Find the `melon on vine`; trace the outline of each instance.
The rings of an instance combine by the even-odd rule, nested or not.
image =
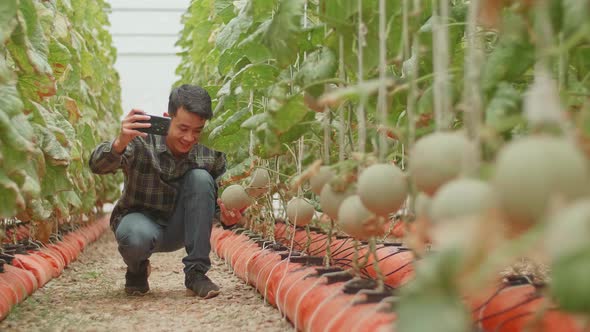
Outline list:
[[[478,216],[490,210],[494,205],[494,195],[491,187],[487,182],[476,179],[464,178],[449,181],[440,188],[432,199],[430,209],[430,219],[436,222],[463,217],[474,216]]]
[[[268,192],[270,185],[270,176],[268,170],[262,168],[258,168],[253,171],[251,177],[251,181],[246,190],[248,195],[255,198],[263,195]]]
[[[408,187],[405,175],[398,167],[392,164],[375,164],[363,170],[360,175],[358,181],[358,187],[357,191],[362,202],[367,209],[379,216],[385,216],[398,210],[406,200],[408,192]]]
[[[250,197],[242,186],[238,184],[227,186],[222,193],[220,198],[224,205],[226,209],[231,210],[240,210],[250,205],[252,201]]]
[[[410,153],[409,164],[409,172],[418,190],[427,194],[433,196],[440,187],[447,182],[459,176],[465,167],[469,163],[475,158],[475,150],[473,145],[463,133],[453,132],[436,132],[418,139]]]
[[[334,175],[334,173],[329,166],[321,166],[317,174],[313,175],[309,180],[310,181],[311,191],[315,193],[316,195],[320,195],[323,188],[326,183],[331,180]]]
[[[498,199],[499,207],[504,216],[505,220],[518,226],[526,228],[537,222],[546,215],[549,208],[558,204],[564,204],[586,195],[589,191],[590,177],[587,161],[581,151],[576,148],[573,143],[563,138],[542,135],[523,138],[507,144],[499,153],[492,185]]]
[[[333,189],[331,185],[327,184],[323,186],[319,199],[320,204],[322,211],[334,220],[338,218],[338,211],[343,200],[354,193],[350,190],[347,190],[340,192]]]
[[[359,195],[351,195],[345,199],[339,207],[337,223],[342,230],[343,231],[353,237],[360,240],[365,240],[371,237],[384,235],[385,231],[383,218],[375,215],[365,207],[360,198]]]
[[[290,221],[297,226],[304,226],[308,225],[311,221],[314,215],[315,211],[314,207],[306,200],[302,198],[294,198],[288,202],[287,207],[287,216]]]

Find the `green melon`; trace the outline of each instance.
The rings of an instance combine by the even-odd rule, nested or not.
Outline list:
[[[459,133],[445,132],[436,132],[423,137],[417,141],[410,153],[409,164],[409,171],[414,182],[418,190],[424,192],[432,197],[442,185],[460,175],[465,166],[475,158],[475,151],[474,147],[463,134]]]
[[[314,216],[315,210],[313,206],[303,198],[294,198],[288,202],[287,207],[287,216],[290,221],[297,226],[305,226],[309,224]]]
[[[521,139],[510,143],[501,150],[498,157],[492,185],[498,199],[499,206],[507,221],[517,223],[521,226],[529,226],[540,220],[554,203],[567,203],[587,194],[588,192],[590,178],[587,161],[582,153],[570,142],[565,139],[549,136],[535,136]]]
[[[359,177],[357,191],[362,202],[366,208],[377,215],[384,216],[397,211],[402,206],[406,199],[408,192],[408,187],[405,175],[398,167],[392,164],[375,164],[362,171]]]
[[[432,199],[430,209],[430,219],[436,222],[470,216],[475,216],[480,215],[490,209],[494,206],[494,196],[491,186],[486,182],[475,179],[464,178],[452,180],[440,187],[440,188]]]
[[[220,197],[226,209],[231,210],[235,209],[240,210],[250,205],[251,203],[251,199],[246,192],[244,188],[241,185],[235,184],[227,187],[222,193]]]

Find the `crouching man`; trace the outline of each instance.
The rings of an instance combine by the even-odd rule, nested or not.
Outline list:
[[[93,172],[99,174],[113,173],[122,168],[125,178],[123,191],[111,214],[111,227],[115,233],[119,251],[127,267],[125,278],[125,292],[131,295],[149,292],[150,256],[156,252],[170,252],[185,247],[187,255],[183,258],[186,287],[190,293],[205,298],[211,298],[219,295],[219,287],[209,279],[206,274],[210,268],[210,237],[214,218],[218,218],[226,225],[233,225],[242,217],[238,211],[227,211],[217,198],[217,179],[226,171],[225,154],[210,149],[198,143],[202,131],[207,121],[212,117],[211,100],[207,92],[199,86],[183,85],[170,92],[168,110],[163,116],[172,118],[167,135],[148,134],[139,130],[152,126],[144,121],[151,119],[143,111],[133,109],[122,121],[120,133],[113,141],[100,143],[92,153],[89,164]]]

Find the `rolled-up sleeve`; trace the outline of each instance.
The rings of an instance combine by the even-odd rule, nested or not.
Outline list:
[[[120,154],[114,151],[112,146],[114,141],[108,141],[100,144],[94,149],[90,157],[89,162],[89,166],[93,173],[100,174],[114,173],[115,171],[121,167],[124,158],[124,154],[129,154],[131,148],[132,147],[128,146],[123,154]]]

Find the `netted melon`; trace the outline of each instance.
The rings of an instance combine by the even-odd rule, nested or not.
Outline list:
[[[220,197],[226,209],[231,210],[235,209],[240,210],[250,205],[251,203],[251,199],[246,192],[244,188],[241,185],[235,184],[227,187],[222,193]]]
[[[327,184],[323,186],[319,199],[320,205],[323,212],[333,219],[337,219],[338,215],[338,211],[341,204],[345,198],[353,194],[352,190],[341,191],[343,192],[334,191],[331,185]]]
[[[409,163],[409,172],[418,190],[426,193],[431,196],[445,183],[457,177],[462,171],[475,157],[475,152],[473,144],[461,133],[441,132],[437,132],[418,139],[410,154]]]
[[[315,193],[316,195],[320,195],[322,190],[324,186],[334,175],[334,173],[329,166],[321,166],[318,173],[311,177],[309,181],[310,181],[311,191]]]
[[[337,223],[344,232],[357,239],[362,240],[368,239],[370,237],[383,235],[385,230],[383,226],[383,218],[378,217],[366,208],[358,195],[353,195],[344,199],[339,209]]]
[[[253,197],[258,197],[268,192],[270,184],[270,176],[268,170],[262,168],[258,168],[253,171],[251,177],[251,181],[246,190],[247,194]]]
[[[487,182],[475,179],[465,178],[453,180],[440,187],[432,200],[430,208],[430,219],[436,222],[463,217],[480,215],[488,211],[494,206],[494,195],[491,187]]]
[[[396,212],[402,205],[406,199],[408,191],[408,187],[405,175],[397,166],[390,164],[376,164],[367,168],[361,172],[358,182],[358,193],[361,200],[366,208],[377,215],[384,216],[390,213]]]
[[[590,176],[587,162],[583,154],[571,143],[565,139],[551,136],[534,136],[521,139],[510,143],[501,150],[497,159],[494,177],[492,182],[493,188],[498,198],[499,207],[504,215],[506,221],[527,227],[540,220],[552,205],[566,203],[588,194]]]
[[[288,202],[287,207],[287,216],[290,221],[297,226],[304,226],[310,223],[314,215],[315,211],[314,207],[308,202],[302,198],[294,198]]]

